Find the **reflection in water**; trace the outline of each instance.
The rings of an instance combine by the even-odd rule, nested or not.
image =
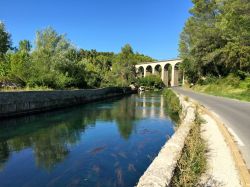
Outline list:
[[[155,156],[168,137],[172,135],[173,131],[172,123],[169,120],[163,108],[163,96],[152,94],[144,95],[133,95],[128,97],[66,109],[55,112],[52,112],[9,120],[1,121],[0,134],[0,186],[42,186],[46,185],[55,186],[68,185],[75,186],[133,186]],[[11,177],[15,177],[18,180],[13,181]]]

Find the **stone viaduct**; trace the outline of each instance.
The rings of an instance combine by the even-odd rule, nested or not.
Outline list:
[[[179,84],[179,80],[182,76],[182,82],[183,84],[184,76],[180,74],[179,68],[179,64],[183,62],[182,61],[181,59],[176,59],[174,60],[169,60],[163,61],[151,62],[139,64],[135,66],[136,70],[137,76],[142,77],[144,77],[151,74],[160,75],[163,82],[166,86],[178,86]]]

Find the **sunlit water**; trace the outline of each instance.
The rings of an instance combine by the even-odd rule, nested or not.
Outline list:
[[[134,95],[118,99],[110,100],[62,110],[55,112],[51,112],[14,119],[10,121],[1,121],[0,130],[0,187],[23,186],[32,186],[36,187],[41,186],[83,186],[88,187],[101,186],[105,187],[120,186],[134,186],[167,140],[174,133],[174,125],[168,117],[163,106],[163,97],[159,94],[150,94]]]

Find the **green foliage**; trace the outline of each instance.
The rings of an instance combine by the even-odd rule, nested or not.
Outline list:
[[[30,51],[32,47],[31,43],[29,42],[31,41],[25,40],[21,40],[19,43],[19,49],[18,47],[19,51],[21,51],[30,52]]]
[[[127,86],[129,85],[136,80],[136,75],[135,66],[134,66],[136,63],[134,56],[135,57],[132,47],[128,44],[127,44],[123,47],[122,47],[121,51],[114,59],[114,61],[112,65],[112,69],[111,72],[106,74],[106,80],[113,85],[120,86]]]
[[[170,89],[165,89],[163,94],[164,96],[165,106],[169,115],[171,118],[171,119],[177,123],[179,123],[179,119],[182,109],[179,99],[175,93]]]
[[[134,64],[135,66],[136,62],[134,58],[134,53],[132,47],[128,44],[126,44],[123,48],[122,46],[121,52],[122,53],[118,54],[117,58],[113,66],[112,72],[114,70],[116,73],[118,80],[122,82],[121,86],[123,86],[131,84],[131,82],[135,81],[136,72],[135,69]],[[119,83],[118,84],[119,86]]]
[[[2,57],[11,47],[12,42],[11,41],[11,36],[6,30],[4,23],[3,24],[0,20],[0,58],[2,58]]]
[[[1,22],[0,29],[1,48],[0,63],[0,82],[8,82],[20,85],[23,87],[34,88],[64,89],[67,88],[95,88],[107,86],[127,86],[136,81],[135,76],[136,74],[134,65],[138,62],[153,60],[150,57],[134,52],[131,46],[127,44],[122,48],[120,53],[116,54],[112,52],[98,52],[95,50],[77,50],[65,36],[57,33],[54,29],[50,27],[39,31],[36,34],[35,45],[33,51],[30,41],[26,40],[19,41],[19,47],[15,50],[7,52],[11,45],[10,36],[5,30],[4,26]]]
[[[156,61],[156,60],[148,56],[146,56],[137,52],[134,54],[135,62],[136,60],[137,64],[148,62],[151,62]]]
[[[68,76],[67,72],[62,71],[63,67],[66,66],[69,60],[67,55],[72,48],[73,48],[69,41],[62,35],[57,34],[56,31],[51,28],[47,28],[37,32],[36,39],[36,46],[34,51],[32,54],[32,65],[31,72],[32,72],[30,80],[28,83],[31,86],[35,85],[42,86],[47,86],[53,88],[62,88],[66,87],[66,85],[70,83],[72,79]]]
[[[164,86],[164,84],[159,76],[155,75],[148,75],[150,76],[143,77],[138,79],[138,82],[140,86],[143,86],[151,88],[163,88]]]
[[[199,81],[200,84],[195,85],[193,88],[196,91],[210,94],[214,95],[221,96],[238,99],[248,101],[250,101],[250,77],[245,77],[245,79],[241,81],[240,77],[236,76],[233,74],[228,74],[230,75],[224,78],[214,78],[208,77],[203,81]]]
[[[189,81],[194,83],[205,76],[211,75],[217,77],[226,76],[230,73],[236,73],[240,71],[245,73],[250,72],[250,4],[249,0],[211,0],[207,1],[201,0],[193,0],[193,8],[189,11],[192,15],[187,21],[180,37],[179,47],[180,55],[184,60],[184,67],[186,75]]]
[[[30,67],[31,59],[29,53],[28,53],[25,51],[18,51],[17,53],[13,53],[8,55],[8,60],[10,65],[10,69],[8,74],[9,79],[24,86],[25,86],[29,79],[30,75]]]

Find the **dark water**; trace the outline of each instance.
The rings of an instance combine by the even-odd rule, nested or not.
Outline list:
[[[119,186],[134,186],[166,141],[173,133],[173,124],[165,112],[163,105],[163,99],[161,95],[156,93],[144,95],[134,95],[123,98],[85,105],[58,111],[24,117],[7,121],[1,121],[0,130],[0,187],[23,186],[84,186],[89,187],[102,186],[106,187]]]

